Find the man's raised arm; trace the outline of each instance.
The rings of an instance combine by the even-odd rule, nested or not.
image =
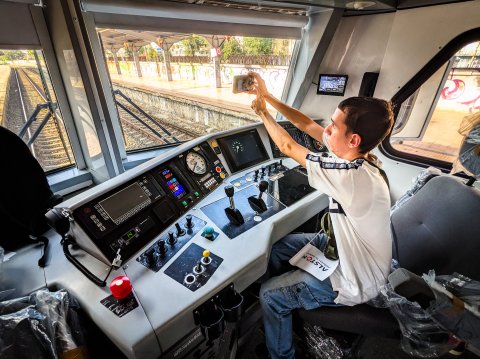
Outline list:
[[[267,88],[265,82],[260,75],[254,72],[250,72],[249,75],[255,79],[255,93],[261,96],[297,128],[306,133],[315,139],[321,142],[324,128],[315,122],[309,117],[298,110],[291,107],[279,100],[270,93]]]

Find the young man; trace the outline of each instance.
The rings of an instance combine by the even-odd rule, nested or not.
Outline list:
[[[253,109],[261,117],[270,136],[284,154],[306,167],[310,185],[329,196],[329,209],[335,245],[325,234],[315,237],[314,243],[323,251],[328,243],[336,247],[334,252],[340,262],[330,277],[322,282],[305,271],[288,266],[288,260],[313,238],[316,234],[295,234],[284,237],[272,247],[269,265],[270,273],[278,275],[263,283],[260,292],[260,300],[263,312],[267,347],[273,358],[294,358],[291,311],[297,308],[313,309],[324,306],[354,305],[365,302],[375,297],[389,274],[391,258],[391,238],[389,217],[390,199],[387,180],[375,157],[369,153],[390,132],[393,122],[391,104],[381,99],[354,97],[342,101],[332,116],[330,125],[324,128],[312,121],[309,117],[279,101],[269,93],[264,82],[258,74],[250,73],[256,80],[251,93],[256,93],[257,97],[252,104]],[[331,154],[314,154],[294,141],[284,129],[275,121],[266,108],[266,100],[298,128],[326,145]]]

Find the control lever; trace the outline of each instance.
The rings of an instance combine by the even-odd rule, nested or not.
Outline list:
[[[258,196],[259,197],[251,196],[248,198],[248,202],[250,206],[254,211],[258,213],[262,213],[266,211],[267,210],[267,206],[263,199],[262,198],[263,193],[268,189],[268,182],[266,181],[261,181],[259,184],[259,190],[260,192]]]
[[[225,192],[230,202],[230,206],[226,208],[225,207],[225,212],[230,222],[236,225],[240,225],[244,224],[244,219],[242,215],[239,210],[235,208],[235,205],[233,197],[234,195],[234,187],[231,185],[227,185],[225,188]]]
[[[149,266],[154,266],[159,260],[159,256],[155,248],[152,248],[145,252],[145,257],[146,261]]]
[[[193,226],[192,219],[192,215],[188,214],[185,218],[186,218],[186,228],[191,229]]]
[[[173,232],[171,231],[169,231],[168,234],[168,242],[170,245],[174,245],[176,242],[177,241],[175,237]]]
[[[175,225],[177,232],[177,237],[183,236],[186,232],[181,228],[179,223],[177,223],[179,222],[175,223]]]

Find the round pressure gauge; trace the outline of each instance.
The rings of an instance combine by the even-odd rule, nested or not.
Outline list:
[[[187,167],[191,172],[198,175],[202,175],[206,173],[207,169],[207,165],[206,160],[202,155],[196,152],[188,152],[185,158]]]
[[[233,152],[238,153],[242,152],[244,151],[244,147],[242,143],[239,141],[233,141],[231,145]]]

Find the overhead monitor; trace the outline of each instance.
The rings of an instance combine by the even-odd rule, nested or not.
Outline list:
[[[317,94],[338,96],[342,96],[344,95],[348,78],[348,75],[328,74],[320,74],[318,83]]]

